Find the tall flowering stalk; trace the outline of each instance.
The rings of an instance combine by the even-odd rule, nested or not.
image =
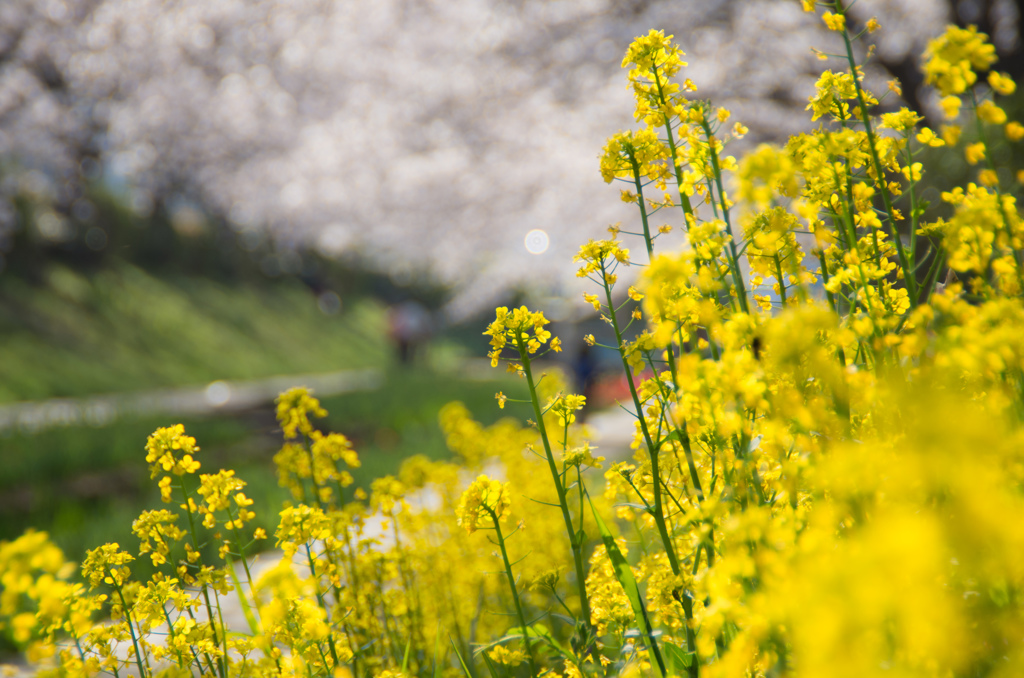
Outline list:
[[[538,675],[530,638],[530,629],[525,617],[510,559],[506,546],[506,539],[512,535],[504,535],[500,523],[506,518],[511,502],[507,485],[489,478],[485,475],[480,475],[467,489],[461,498],[457,512],[458,522],[470,534],[479,529],[493,529],[505,568],[505,572],[522,634],[522,641],[526,651],[530,675]]]
[[[509,371],[519,374],[525,378],[530,395],[536,423],[553,483],[572,552],[583,622],[589,623],[591,611],[585,585],[585,571],[583,561],[583,530],[574,527],[564,481],[558,469],[545,423],[538,388],[538,383],[533,374],[532,363],[534,356],[542,355],[548,351],[558,352],[562,349],[560,340],[543,327],[549,323],[542,313],[529,311],[525,306],[510,311],[503,307],[497,309],[495,319],[483,334],[490,336],[492,349],[489,355],[493,367],[497,365],[507,346],[515,352],[508,364]],[[548,348],[541,354],[541,348],[550,341]],[[582,524],[582,511],[579,518]]]

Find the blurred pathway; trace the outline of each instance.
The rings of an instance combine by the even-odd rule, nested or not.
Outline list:
[[[585,424],[591,430],[592,438],[598,449],[598,456],[603,456],[614,462],[629,459],[632,455],[631,445],[634,434],[636,418],[634,414],[621,408],[616,404],[612,404],[606,409],[588,413]]]
[[[276,376],[262,379],[239,381],[215,381],[207,385],[72,398],[61,398],[0,405],[0,431],[15,429],[30,433],[53,427],[84,424],[95,426],[107,425],[119,417],[156,414],[179,415],[202,415],[243,410],[271,402],[281,392],[296,386],[307,386],[323,397],[354,391],[375,390],[382,385],[384,378],[381,369],[367,368],[323,373]]]

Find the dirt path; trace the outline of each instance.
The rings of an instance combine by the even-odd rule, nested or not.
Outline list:
[[[295,386],[307,386],[323,397],[354,391],[374,390],[380,387],[384,379],[382,371],[372,368],[331,372],[277,376],[261,379],[238,381],[216,381],[205,385],[73,398],[61,398],[0,405],[0,432],[13,429],[31,433],[54,427],[84,424],[103,427],[120,417],[157,414],[178,415],[203,415],[244,410],[273,401],[279,393]]]

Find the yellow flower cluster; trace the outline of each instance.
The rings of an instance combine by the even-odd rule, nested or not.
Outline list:
[[[167,563],[171,545],[186,537],[186,533],[175,525],[178,515],[166,509],[145,511],[132,523],[132,531],[140,540],[139,555],[150,554],[154,567]]]
[[[151,478],[156,478],[161,472],[179,476],[186,474],[192,474],[199,470],[200,464],[193,456],[199,449],[194,438],[185,435],[183,426],[179,424],[171,427],[160,428],[151,435],[147,441],[146,448],[146,460],[150,465]]]
[[[492,367],[497,366],[505,346],[510,346],[518,352],[519,361],[527,362],[530,356],[537,354],[541,347],[550,340],[549,350],[557,352],[561,351],[561,341],[557,338],[552,338],[551,333],[543,327],[550,323],[541,312],[532,312],[525,306],[510,311],[505,307],[496,308],[496,318],[488,327],[484,334],[491,337],[490,342],[492,349],[488,355],[491,361]],[[509,368],[511,372],[521,370],[522,366],[510,361]]]
[[[314,429],[309,417],[325,417],[326,413],[315,398],[314,399],[306,388],[296,387],[280,395],[277,399],[277,417],[286,439],[292,439],[302,435],[309,435]]]
[[[995,46],[988,42],[986,34],[979,33],[976,26],[969,26],[965,28],[950,26],[943,35],[930,41],[924,55],[925,62],[923,67],[926,83],[935,87],[942,96],[951,96],[963,94],[976,83],[978,71],[987,71],[996,61]]]
[[[722,199],[709,219],[683,208],[688,250],[656,256],[646,222],[652,202],[637,201],[651,263],[641,278],[646,329],[631,341],[615,326],[617,344],[627,375],[650,367],[653,375],[630,390],[636,412],[635,464],[616,464],[607,474],[606,495],[643,536],[644,554],[624,570],[625,543],[596,550],[588,577],[592,621],[606,651],[617,629],[662,627],[664,636],[646,641],[635,665],[657,674],[720,675],[873,675],[881,665],[912,675],[968,675],[983,663],[991,631],[1016,649],[997,613],[982,613],[961,593],[982,580],[997,581],[999,609],[1021,614],[1004,592],[1003,581],[1023,581],[1001,554],[1019,538],[1006,530],[1018,520],[1021,472],[982,470],[1018,468],[1019,412],[1024,409],[1021,282],[1021,217],[1014,197],[1003,191],[984,135],[966,149],[969,161],[988,162],[976,183],[942,194],[954,215],[928,223],[916,186],[926,171],[912,142],[932,147],[957,144],[960,127],[918,128],[922,117],[906,109],[876,117],[869,112],[878,101],[864,86],[851,50],[846,72],[825,72],[808,106],[812,119],[825,118],[836,126],[793,138],[782,150],[763,145],[739,163],[739,198],[752,209],[740,217],[742,233],[732,231],[731,203]],[[992,46],[973,28],[952,30],[929,47],[927,78],[948,98],[950,118],[959,115],[962,96],[994,62]],[[666,139],[676,128],[666,127],[660,139],[669,148],[686,189],[721,173],[711,162],[714,142],[678,149]],[[971,529],[928,499],[941,495],[944,508],[963,500],[967,516],[1006,509],[993,523],[991,561],[963,543]],[[1012,140],[1018,128],[984,91],[969,98],[977,127],[1001,126]],[[1007,75],[989,75],[991,92],[1004,96],[1016,88]],[[847,31],[844,11],[823,15],[830,30]],[[976,463],[971,449],[982,440],[993,457]],[[948,634],[971,638],[965,647],[941,643]],[[738,252],[744,253],[749,275],[737,275]],[[942,445],[943,454],[924,462],[932,445]],[[749,289],[760,312],[742,305]],[[611,284],[593,277],[610,294]],[[976,428],[988,419],[994,430]]]
[[[586,399],[583,395],[571,394],[570,395],[560,396],[554,399],[548,406],[548,410],[552,412],[557,416],[560,427],[564,427],[575,422],[576,418],[576,412],[583,409],[586,403]]]
[[[117,587],[122,587],[130,576],[130,569],[126,565],[135,559],[131,554],[120,550],[119,545],[115,543],[111,543],[92,550],[88,552],[82,564],[82,575],[88,582],[91,588],[95,588],[104,583]]]
[[[578,252],[574,257],[574,261],[583,263],[577,271],[577,277],[586,277],[600,272],[602,279],[613,275],[612,271],[618,264],[629,265],[629,250],[621,247],[621,243],[613,239],[596,241],[591,240],[580,248]],[[614,286],[614,278],[608,282]]]
[[[634,132],[622,132],[611,137],[605,146],[601,159],[600,166],[602,177],[607,184],[617,177],[633,178],[635,171],[642,177],[655,182],[663,189],[670,170],[667,161],[669,157],[669,150],[660,140],[654,130],[649,128]]]
[[[506,517],[511,503],[509,484],[490,479],[487,475],[480,475],[467,489],[463,494],[456,512],[459,525],[470,533],[482,528],[491,528]]]
[[[21,648],[37,638],[40,632],[37,623],[37,615],[49,615],[61,606],[63,595],[69,592],[64,582],[72,573],[75,567],[67,562],[62,551],[50,541],[46,532],[30,530],[14,541],[0,543],[0,629],[15,646]]]
[[[637,38],[629,47],[622,63],[623,68],[631,67],[628,76],[631,87],[637,100],[636,119],[647,121],[649,126],[657,126],[662,122],[661,116],[675,114],[670,109],[678,105],[681,100],[679,85],[670,81],[681,68],[688,64],[679,58],[685,55],[672,41],[672,36],[666,36],[663,31],[651,30],[648,35]],[[687,90],[695,89],[688,80],[683,86]]]

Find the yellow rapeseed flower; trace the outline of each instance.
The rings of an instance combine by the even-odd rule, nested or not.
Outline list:
[[[195,438],[185,435],[183,424],[178,424],[171,427],[159,428],[148,438],[146,446],[146,460],[150,465],[151,478],[156,478],[161,472],[176,475],[192,474],[199,470],[200,462],[194,459],[193,455],[201,449],[196,445]]]
[[[816,83],[816,92],[805,109],[812,111],[812,121],[826,115],[834,115],[839,111],[843,101],[856,98],[856,90],[852,74],[846,73],[834,73],[830,71],[825,71]]]
[[[492,367],[497,367],[502,351],[508,344],[519,353],[519,357],[537,353],[541,347],[551,339],[551,333],[543,327],[550,323],[541,312],[530,312],[527,307],[523,306],[510,312],[507,307],[496,308],[496,318],[482,334],[491,337],[492,350],[488,354],[491,360]],[[560,350],[560,343],[553,343],[550,348],[556,352]]]
[[[995,92],[1001,95],[1006,96],[1013,94],[1016,89],[1016,85],[1012,77],[1005,73],[999,73],[995,71],[990,71],[987,79],[989,84]]]
[[[456,510],[458,524],[471,533],[478,529],[494,527],[494,520],[503,520],[507,515],[511,502],[510,492],[507,484],[496,480],[492,480],[486,475],[479,475],[463,494]]]
[[[985,168],[979,171],[978,180],[981,185],[992,187],[997,186],[999,182],[997,173],[993,170]]]
[[[617,133],[610,138],[603,149],[600,161],[600,169],[603,180],[610,183],[615,177],[633,179],[635,173],[639,176],[657,182],[663,182],[670,172],[669,153],[668,148],[661,142],[655,130],[648,127],[635,132],[630,131]],[[621,199],[626,202],[636,201],[636,194],[624,192]]]
[[[1006,123],[1007,116],[1004,110],[990,101],[984,101],[977,105],[976,113],[981,120],[987,123],[1000,125]]]
[[[987,35],[978,31],[976,25],[965,28],[949,26],[944,35],[930,41],[924,55],[925,62],[923,66],[926,83],[935,86],[943,96],[962,94],[977,81],[977,72],[987,70],[996,60],[995,47],[987,41]]]
[[[104,583],[119,588],[126,583],[130,575],[130,570],[127,565],[135,559],[132,555],[121,550],[117,543],[109,543],[88,551],[81,567],[83,576],[88,582],[91,588],[95,588]]]
[[[954,146],[958,143],[961,132],[961,127],[957,125],[942,125],[940,128],[940,132],[943,140],[947,145]]]
[[[969,144],[965,149],[965,158],[969,164],[974,165],[983,160],[986,155],[984,142],[975,142],[977,143]]]
[[[822,19],[830,31],[841,32],[845,30],[845,16],[838,14],[834,14],[831,12],[826,12],[822,14]]]
[[[907,108],[903,107],[898,112],[892,113],[883,113],[880,128],[888,128],[898,132],[901,132],[913,129],[923,118]]]
[[[944,139],[935,135],[934,131],[927,127],[922,127],[916,137],[917,141],[928,146],[935,147],[944,146],[946,143]]]
[[[963,101],[957,96],[951,95],[945,97],[940,101],[940,105],[943,110],[944,114],[947,119],[954,119],[958,116]]]
[[[309,417],[323,417],[327,414],[310,390],[304,387],[295,387],[278,396],[276,400],[276,414],[286,439],[297,438],[300,434],[309,435],[314,429]]]
[[[594,273],[604,272],[618,263],[629,265],[629,250],[621,247],[621,243],[617,240],[589,240],[578,252],[572,261],[584,263],[577,271],[577,277],[585,277]]]
[[[486,653],[491,660],[498,664],[513,667],[517,666],[526,661],[527,657],[526,653],[520,650],[509,650],[503,645],[497,645]]]

